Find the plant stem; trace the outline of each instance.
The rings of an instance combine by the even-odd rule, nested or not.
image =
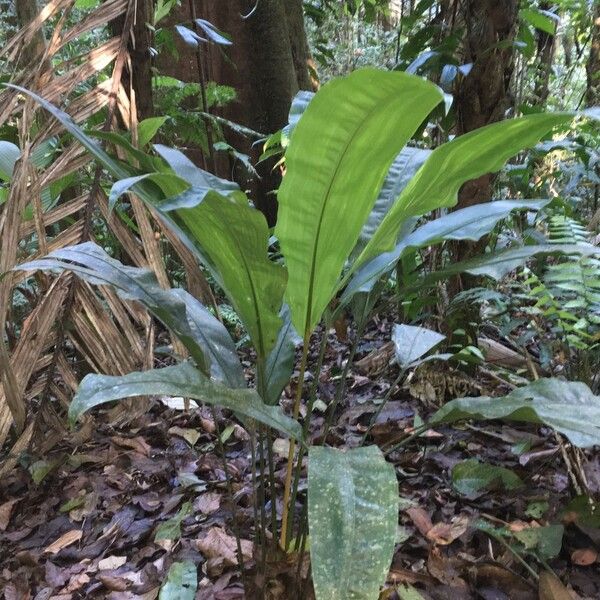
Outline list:
[[[289,505],[291,491],[293,462],[295,451],[295,440],[290,438],[290,445],[288,454],[285,483],[283,501],[283,509],[281,531],[280,544],[283,549],[287,549],[288,541],[287,537],[289,514],[293,507]],[[306,331],[304,336],[302,357],[300,367],[299,377],[293,411],[293,415],[294,419],[298,419],[305,375],[310,341],[310,332]]]
[[[306,414],[303,425],[303,439],[307,439],[309,432],[310,420],[317,395],[319,379],[320,374],[323,363],[325,351],[327,344],[327,334],[329,327],[329,323],[325,323],[323,334],[321,338],[318,360],[314,372],[314,376],[309,395]],[[295,506],[302,469],[302,464],[304,453],[304,448],[300,448],[298,455],[292,488],[291,499],[290,503],[292,507]],[[292,531],[291,520],[287,524],[286,538],[290,541]]]
[[[409,435],[399,443],[384,451],[384,455],[388,455],[397,450],[403,447],[426,431],[430,427],[427,423],[415,429],[410,435]]]

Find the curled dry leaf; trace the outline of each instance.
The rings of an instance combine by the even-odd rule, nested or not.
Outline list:
[[[433,528],[433,524],[429,515],[425,510],[419,507],[411,507],[405,511],[419,531],[423,536],[427,536],[428,532]]]
[[[124,565],[127,561],[127,556],[109,556],[99,561],[98,566],[98,570],[107,570],[116,569]]]
[[[437,523],[426,533],[426,537],[438,545],[446,545],[450,544],[466,532],[469,524],[469,520],[467,516],[463,515],[458,515],[452,519],[452,523]]]
[[[598,553],[595,549],[591,548],[582,548],[574,551],[571,555],[571,561],[575,564],[579,566],[588,566],[594,564],[598,559]]]
[[[64,548],[78,541],[82,538],[83,534],[82,530],[76,529],[67,532],[61,536],[51,544],[45,548],[44,553],[55,554],[59,552]]]
[[[0,505],[0,531],[5,531],[10,523],[10,519],[14,505],[18,502],[18,499],[12,499]]]

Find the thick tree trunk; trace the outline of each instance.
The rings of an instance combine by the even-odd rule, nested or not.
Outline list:
[[[461,4],[463,12],[462,19],[465,28],[464,55],[463,62],[472,62],[473,66],[470,72],[460,83],[456,96],[457,120],[457,134],[463,134],[502,119],[510,103],[509,87],[513,69],[512,43],[516,32],[518,7],[518,0],[466,0]],[[490,200],[492,188],[492,174],[487,174],[464,185],[459,195],[458,209]]]
[[[23,67],[36,68],[33,62],[43,56],[46,46],[43,30],[40,27],[35,33],[31,41],[24,49],[19,61],[19,67]],[[21,29],[34,20],[38,16],[39,8],[36,0],[16,0],[15,6],[18,24]]]
[[[591,49],[586,67],[587,79],[587,84],[585,97],[585,101],[588,106],[600,106],[600,3],[596,3],[593,18],[591,37]]]
[[[154,111],[152,88],[152,61],[151,50],[153,42],[153,35],[149,26],[153,21],[153,0],[137,0],[136,15],[133,32],[133,38],[130,50],[132,70],[131,76],[137,111],[138,119],[142,120],[152,116]]]
[[[533,96],[533,104],[537,106],[545,106],[549,93],[549,84],[554,55],[556,36],[541,30],[537,32],[537,65],[535,82]],[[551,10],[551,4],[546,2],[540,2],[540,8],[544,10]]]
[[[161,71],[185,81],[212,81],[235,88],[238,97],[233,103],[219,110],[219,115],[264,134],[271,134],[286,125],[292,98],[299,89],[313,89],[308,67],[310,57],[304,26],[301,0],[261,0],[257,3],[253,0],[185,0],[170,20],[171,24],[191,22],[194,15],[207,20],[231,37],[233,44],[228,48],[218,47],[213,44],[203,46],[201,50],[202,60],[198,59],[195,51],[176,40],[177,47],[180,57],[176,64],[161,58],[158,65]],[[266,163],[258,166],[260,180],[249,181],[246,174],[236,173],[236,177],[243,186],[249,189],[254,202],[265,214],[270,224],[275,223],[277,206],[274,192],[279,182],[278,174],[272,170],[273,164]],[[252,146],[252,141],[232,132],[227,132],[228,140],[233,146],[256,159],[260,153],[259,149]],[[229,165],[216,168],[224,176],[231,176]]]

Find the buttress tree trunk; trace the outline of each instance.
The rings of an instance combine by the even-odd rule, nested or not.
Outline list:
[[[205,19],[230,36],[233,45],[225,48],[211,44],[202,45],[200,59],[196,52],[176,40],[179,58],[176,62],[160,59],[159,68],[164,73],[185,81],[212,81],[235,88],[237,96],[235,101],[218,111],[220,116],[264,134],[271,134],[286,125],[292,97],[301,89],[313,89],[308,66],[310,55],[304,27],[302,0],[223,0],[183,0],[181,5],[173,14],[170,20],[171,24],[184,23],[188,26],[195,17]],[[240,171],[236,175],[242,185],[250,190],[251,197],[272,226],[276,219],[277,203],[274,191],[279,185],[279,176],[268,161],[258,166],[259,179],[250,180]],[[261,150],[252,145],[252,141],[234,132],[227,132],[229,143],[256,160]],[[228,168],[220,175],[231,176]]]

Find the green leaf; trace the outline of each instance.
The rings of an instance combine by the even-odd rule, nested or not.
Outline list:
[[[265,358],[274,346],[281,326],[280,312],[287,279],[286,270],[280,265],[270,260],[268,254],[269,231],[264,215],[259,211],[249,206],[244,195],[240,202],[234,197],[226,197],[210,191],[198,205],[174,209],[170,212],[189,239],[196,243],[204,258],[204,262],[210,267],[219,284],[227,294],[254,344],[260,358]]]
[[[392,333],[392,339],[394,343],[396,359],[401,368],[405,368],[424,356],[433,348],[444,340],[446,336],[427,328],[402,324],[395,324]]]
[[[493,398],[489,397],[459,398],[448,403],[435,413],[430,421],[431,426],[468,419],[482,420],[497,419],[535,423],[550,426],[567,437],[577,447],[589,447],[600,444],[600,397],[593,394],[587,385],[580,382],[568,382],[553,378],[538,380],[528,385],[514,390],[508,396]]]
[[[308,474],[308,511],[311,561],[314,587],[317,600],[377,600],[380,588],[385,581],[394,551],[398,514],[398,488],[394,467],[386,462],[380,450],[374,446],[345,451],[324,447],[311,447],[309,451]]]
[[[552,114],[536,114],[492,124],[460,136],[436,149],[403,191],[358,259],[357,266],[378,255],[394,248],[398,231],[403,221],[412,216],[419,216],[441,207],[449,207],[456,204],[458,192],[463,183],[487,173],[498,171],[511,156],[526,148],[532,147],[555,127],[569,123],[574,117],[574,113],[556,113]]]
[[[411,226],[407,231],[401,231],[399,240],[395,248],[390,252],[383,253],[357,270],[347,287],[342,297],[342,303],[346,303],[358,290],[367,291],[376,280],[391,270],[407,251],[434,245],[450,240],[469,240],[476,241],[491,232],[494,227],[503,219],[509,216],[512,211],[519,210],[539,210],[548,204],[549,200],[503,200],[480,204],[457,210],[427,222],[413,231]]]
[[[0,140],[0,180],[9,181],[12,177],[15,165],[21,154],[19,147],[9,141]]]
[[[190,502],[185,502],[176,515],[159,525],[155,532],[154,541],[168,540],[177,541],[181,536],[181,524],[185,518],[192,513],[192,506]]]
[[[554,558],[560,553],[562,546],[562,540],[565,528],[561,525],[550,525],[543,527],[532,527],[513,533],[514,537],[529,551],[535,551],[542,559],[547,560]]]
[[[145,119],[138,124],[138,145],[143,148],[145,146],[151,141],[168,118],[167,116],[160,116],[158,117],[152,117]]]
[[[161,588],[159,595],[159,600],[194,600],[196,594],[198,578],[197,569],[193,562],[188,561],[176,562],[172,564],[167,575],[167,579]]]
[[[361,231],[358,242],[353,251],[353,255],[358,256],[372,237],[392,205],[406,186],[431,154],[430,150],[406,146],[396,157],[391,165],[382,187],[367,221]]]
[[[497,466],[481,463],[475,459],[470,459],[457,463],[452,469],[452,484],[456,491],[465,496],[470,497],[474,497],[484,490],[499,489],[512,490],[521,487],[523,484],[521,480],[514,472],[509,469]]]
[[[88,242],[83,244],[57,250],[43,258],[20,265],[17,269],[29,271],[34,270],[71,271],[93,285],[111,285],[122,299],[138,301],[142,304],[180,339],[203,372],[231,387],[246,387],[245,378],[233,341],[224,325],[209,312],[198,300],[182,289],[162,290],[154,274],[149,270],[125,266],[111,257],[97,245]]]
[[[413,587],[408,584],[402,584],[396,590],[400,600],[424,600],[424,597]]]
[[[301,340],[295,331],[291,322],[291,317],[289,309],[286,304],[282,313],[283,323],[279,332],[275,345],[270,352],[265,363],[264,384],[261,380],[260,385],[263,390],[261,394],[265,402],[270,405],[277,404],[284,388],[290,380],[293,371],[295,359],[295,350],[297,345]]]
[[[528,23],[532,26],[550,35],[555,35],[557,26],[560,21],[559,16],[549,11],[532,8],[524,8],[519,11],[520,18]]]
[[[115,182],[111,188],[108,198],[109,209],[112,211],[119,197],[128,192],[138,184],[145,180],[150,181],[156,184],[165,192],[169,195],[182,194],[186,192],[189,188],[186,182],[173,173],[167,172],[153,172],[129,177]],[[174,193],[169,194],[169,190]]]
[[[441,90],[420,78],[401,73],[364,69],[328,83],[312,99],[293,131],[286,154],[286,173],[278,193],[279,209],[276,231],[289,273],[287,296],[294,325],[301,336],[313,329],[336,290],[342,269],[372,208],[392,162],[429,113],[443,98]]]
[[[79,419],[82,414],[98,405],[125,398],[148,395],[160,395],[190,398],[209,404],[222,407],[251,418],[285,433],[291,437],[301,440],[302,432],[299,423],[285,415],[280,407],[272,407],[265,405],[254,389],[232,389],[209,379],[187,362],[178,365],[141,372],[133,372],[123,376],[110,376],[90,374],[84,377],[74,398],[69,407],[69,418],[72,423]]]

